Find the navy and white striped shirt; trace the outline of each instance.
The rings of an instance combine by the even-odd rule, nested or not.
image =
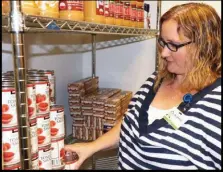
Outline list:
[[[188,117],[188,121],[177,130],[173,129],[167,122],[163,125],[159,126],[159,120],[155,120],[151,125],[148,125],[148,109],[155,95],[153,91],[153,85],[156,77],[156,73],[153,73],[142,86],[138,92],[133,97],[125,114],[121,127],[119,147],[119,169],[197,169],[221,169],[221,78],[217,80],[210,86],[204,89],[197,102],[193,103],[184,114]]]

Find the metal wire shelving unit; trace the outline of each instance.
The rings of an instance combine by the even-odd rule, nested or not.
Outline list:
[[[28,15],[24,15],[21,11],[21,1],[10,1],[10,11],[9,15],[3,14],[2,17],[2,33],[10,33],[11,37],[12,51],[14,66],[15,81],[16,97],[16,104],[18,117],[19,129],[19,140],[21,156],[21,168],[25,170],[31,170],[31,160],[29,128],[28,118],[27,111],[27,102],[26,97],[27,97],[26,85],[27,81],[26,78],[26,58],[24,52],[25,49],[24,34],[29,33],[63,33],[88,34],[92,36],[92,77],[96,77],[96,35],[115,35],[133,37],[139,38],[139,42],[143,36],[143,40],[152,38],[156,38],[158,31],[158,21],[156,25],[156,29],[152,30],[126,27],[85,22],[66,20],[44,17]],[[161,3],[159,0],[157,3],[157,19],[159,19],[160,13]],[[96,162],[92,162],[91,166],[96,167],[100,162],[98,160],[98,164]],[[118,151],[116,149],[111,155],[115,157],[113,153]],[[104,162],[102,159],[101,163],[104,164]]]
[[[33,33],[37,32],[46,33],[55,33],[53,32],[62,33],[68,33],[66,32],[73,33],[95,34],[116,35],[131,36],[150,35],[151,37],[155,37],[158,31],[154,29],[154,30],[136,28],[119,26],[102,24],[98,24],[81,21],[64,20],[46,17],[35,16],[29,15],[23,15],[22,18],[23,22],[24,32],[29,32]],[[4,14],[3,13],[2,20],[2,26],[3,32],[10,32],[9,17],[8,15]]]

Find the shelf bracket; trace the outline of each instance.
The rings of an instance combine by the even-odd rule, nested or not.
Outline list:
[[[96,75],[96,34],[92,34],[92,77],[94,78]]]
[[[21,169],[26,170],[32,169],[31,154],[30,132],[27,109],[27,100],[26,77],[26,61],[24,53],[24,24],[23,15],[21,12],[21,1],[10,1],[10,7],[9,26],[11,37],[12,48],[14,67],[14,75],[16,94],[16,104],[18,123],[19,135],[20,157],[21,165]]]

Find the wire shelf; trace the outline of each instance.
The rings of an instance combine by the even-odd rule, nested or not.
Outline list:
[[[36,33],[34,32],[51,33],[55,32],[60,33],[69,32],[73,33],[94,34],[118,35],[128,36],[132,36],[149,35],[150,37],[154,37],[158,34],[158,30],[152,29],[144,29],[128,27],[111,25],[101,24],[89,23],[91,22],[77,21],[65,20],[47,17],[34,16],[30,15],[23,15],[24,25],[23,27],[25,32],[29,32]],[[3,14],[2,17],[2,27],[4,32],[10,32],[9,28],[9,19],[8,15]]]

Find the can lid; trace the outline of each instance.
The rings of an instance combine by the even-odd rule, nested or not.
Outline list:
[[[64,158],[65,162],[76,161],[79,159],[78,154],[76,152],[66,151],[65,154],[65,160]]]
[[[55,170],[61,170],[65,168],[65,164],[64,164],[60,166],[52,166],[52,169]]]
[[[39,70],[40,73],[49,73],[54,74],[54,70]]]
[[[38,71],[38,69],[29,69],[26,71]]]
[[[14,82],[14,78],[13,78],[9,76],[2,76],[2,81],[10,81]]]
[[[13,87],[14,89],[15,84],[14,80],[2,80],[2,87]]]
[[[51,138],[51,142],[57,142],[63,140],[64,140],[64,136],[57,138]]]
[[[61,105],[51,105],[50,108],[51,111],[60,110],[60,109],[64,109],[65,108]]]
[[[31,75],[33,76],[28,76],[28,80],[31,81],[48,81],[48,77],[47,76],[35,75],[37,76]]]
[[[51,144],[41,147],[38,147],[38,150],[43,150],[48,151],[46,150],[51,150]]]

